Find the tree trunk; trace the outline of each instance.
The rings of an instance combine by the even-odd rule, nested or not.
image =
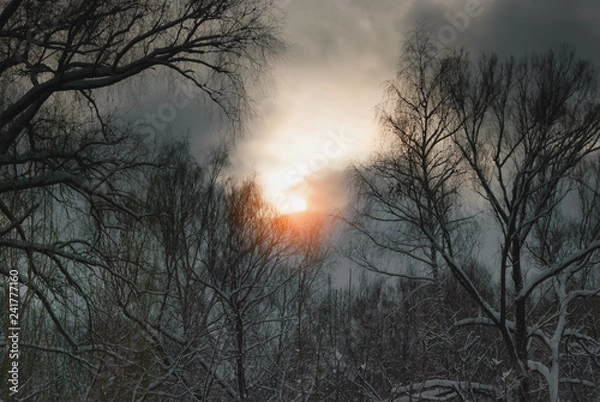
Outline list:
[[[528,361],[527,338],[527,322],[526,299],[515,299],[515,342],[519,368],[519,383],[518,398],[519,402],[529,402],[529,378]],[[523,289],[523,280],[520,262],[520,245],[518,240],[513,240],[511,251],[512,266],[513,270],[512,274],[516,295]]]
[[[517,351],[517,355],[520,367],[519,380],[519,391],[518,393],[520,402],[529,402],[529,380],[527,340],[526,315],[526,311],[525,300],[520,300],[516,302],[516,317],[515,340]]]
[[[247,395],[247,391],[244,364],[245,366],[245,356],[244,333],[243,321],[238,310],[235,317],[236,339],[237,349],[236,366],[238,389],[240,402],[246,401]]]

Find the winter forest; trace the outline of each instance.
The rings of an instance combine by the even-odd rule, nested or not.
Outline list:
[[[376,77],[381,103],[372,105],[376,128],[369,155],[348,161],[337,180],[345,192],[343,206],[323,208],[297,196],[284,209],[267,194],[257,171],[237,172],[233,167],[235,150],[254,135],[248,122],[257,117],[255,88],[270,86],[269,70],[288,50],[282,1],[263,0],[0,0],[0,272],[2,279],[0,322],[0,401],[147,402],[153,401],[312,402],[408,402],[415,401],[600,402],[600,67],[568,42],[514,55],[447,46],[423,21],[406,26],[392,50],[395,74]],[[149,133],[126,114],[133,107],[113,99],[144,98],[144,90],[164,82],[184,86],[219,118],[218,141],[203,145],[169,127]]]

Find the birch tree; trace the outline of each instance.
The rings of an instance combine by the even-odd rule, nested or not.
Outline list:
[[[457,205],[457,194],[460,172],[456,155],[452,153],[449,139],[457,128],[456,118],[451,112],[451,99],[444,86],[452,71],[451,65],[444,60],[423,31],[417,29],[403,47],[396,79],[389,82],[387,91],[388,99],[381,112],[382,138],[380,149],[369,163],[354,170],[359,186],[358,203],[367,207],[358,212],[361,218],[353,223],[355,228],[379,249],[387,250],[394,254],[407,256],[410,263],[426,267],[421,278],[440,288],[442,282],[443,262],[435,245],[443,245],[452,256],[454,243],[447,236],[454,235],[461,221],[456,219]],[[387,270],[374,264],[364,255],[358,255],[356,261],[370,269],[393,275],[402,275],[401,271]],[[369,225],[388,226],[390,230],[369,230]]]
[[[355,262],[372,271],[401,279],[417,281],[423,285],[415,309],[430,317],[419,321],[414,329],[420,341],[412,350],[420,370],[412,370],[415,377],[431,375],[452,375],[445,354],[453,348],[452,319],[468,309],[463,306],[449,305],[447,291],[451,274],[445,256],[458,260],[467,267],[473,264],[471,252],[474,248],[472,233],[475,226],[473,220],[468,219],[469,208],[464,206],[464,194],[460,192],[465,177],[460,154],[454,151],[453,139],[459,128],[460,121],[453,109],[453,98],[446,88],[454,72],[453,60],[434,46],[426,31],[419,29],[412,33],[402,49],[396,78],[388,84],[387,101],[383,106],[381,114],[382,135],[379,149],[368,162],[352,169],[357,186],[357,208],[350,223],[356,237],[356,246],[349,255]]]
[[[587,225],[575,218],[569,225],[561,218],[572,203],[572,174],[582,163],[597,156],[600,133],[600,107],[597,96],[597,73],[589,62],[577,59],[573,51],[565,46],[543,54],[502,62],[495,57],[483,57],[478,64],[460,63],[452,90],[461,127],[454,140],[472,174],[476,190],[490,210],[500,233],[499,261],[489,264],[500,273],[499,298],[495,303],[484,299],[473,287],[469,291],[477,299],[488,317],[480,321],[497,326],[508,348],[518,379],[519,401],[531,400],[533,373],[541,374],[550,402],[559,401],[561,383],[570,382],[571,378],[561,378],[559,350],[565,339],[569,302],[577,297],[592,296],[585,283],[576,286],[573,280],[577,273],[594,265],[600,241],[596,227]],[[557,296],[552,308],[555,312],[544,320],[537,320],[532,309],[540,296],[535,293],[548,288],[553,289]],[[458,277],[466,281],[466,277],[450,256],[445,256]],[[569,227],[577,227],[587,233],[582,237],[569,232]],[[540,361],[534,357],[543,351],[545,358]],[[589,202],[575,196],[581,202]]]
[[[441,126],[444,161],[461,159],[454,165],[421,158],[422,164],[430,170],[453,165],[463,185],[454,187],[463,207],[437,214],[425,203],[412,202],[401,210],[392,194],[398,186],[408,190],[417,182],[420,186],[419,199],[427,199],[422,176],[399,165],[385,172],[375,167],[399,152],[408,156],[412,148],[408,140],[375,159],[373,180],[368,181],[367,199],[383,206],[381,216],[364,215],[371,221],[380,221],[382,232],[361,230],[374,246],[407,255],[414,260],[423,259],[422,247],[410,242],[416,232],[423,238],[422,244],[434,251],[445,268],[481,310],[474,316],[454,319],[454,327],[489,326],[496,329],[505,346],[505,357],[489,356],[499,370],[497,384],[462,382],[451,379],[427,381],[397,389],[409,393],[416,388],[428,392],[412,394],[416,398],[449,396],[450,389],[466,390],[464,384],[491,397],[515,398],[520,401],[545,400],[556,402],[569,390],[578,395],[594,395],[597,390],[593,383],[598,367],[588,366],[587,379],[581,372],[571,377],[574,356],[589,362],[596,359],[598,341],[572,311],[584,299],[596,298],[598,293],[595,271],[600,240],[594,212],[590,207],[598,190],[594,174],[580,175],[579,170],[597,158],[600,135],[600,110],[596,72],[589,62],[578,59],[570,48],[564,46],[542,54],[503,60],[494,55],[484,55],[474,62],[463,52],[442,54],[428,53],[449,70],[440,83],[440,94],[446,99],[445,108],[450,124]],[[460,237],[461,222],[473,222],[471,229],[488,227],[498,244],[497,250],[485,250],[485,259],[478,256],[477,242]],[[493,292],[485,291],[469,268],[474,262],[499,280]],[[420,132],[419,123],[435,113],[423,113],[412,118],[413,126],[399,132],[403,138],[411,139]],[[431,105],[436,98],[431,92],[421,91],[422,97],[407,104],[415,109]],[[410,90],[400,89],[395,97],[405,104]],[[405,269],[400,271],[401,276],[422,280],[426,279]],[[407,234],[402,228],[408,216],[415,230]],[[422,210],[435,218],[433,226],[421,218]],[[577,336],[582,344],[575,348],[569,347]],[[431,251],[425,262],[431,264]]]

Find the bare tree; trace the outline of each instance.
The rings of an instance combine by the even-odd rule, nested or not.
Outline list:
[[[304,322],[303,306],[318,273],[324,256],[324,248],[316,239],[318,233],[302,229],[286,218],[278,216],[263,198],[255,182],[251,181],[240,184],[224,181],[223,177],[197,167],[176,152],[168,170],[163,171],[152,183],[150,199],[155,211],[157,234],[162,260],[159,264],[161,296],[160,308],[156,323],[167,335],[162,342],[173,367],[181,367],[181,375],[174,379],[181,396],[184,392],[206,400],[263,400],[271,398],[295,398],[298,392],[295,379],[302,378],[293,362],[300,364],[295,357],[294,346],[298,344],[295,326]],[[188,356],[183,367],[177,356]],[[185,388],[181,385],[181,378],[187,378]]]
[[[396,79],[388,84],[388,101],[384,104],[381,116],[382,138],[380,149],[367,164],[354,168],[353,174],[357,183],[357,208],[350,222],[355,234],[357,245],[349,255],[357,263],[373,271],[395,277],[422,282],[424,289],[417,299],[421,316],[431,316],[415,325],[423,346],[413,346],[414,358],[425,363],[418,369],[413,370],[414,377],[432,375],[454,375],[444,361],[446,352],[452,348],[452,320],[459,312],[451,310],[460,307],[447,304],[450,272],[443,255],[449,256],[471,265],[469,254],[472,249],[470,234],[474,226],[465,214],[468,209],[460,205],[465,195],[458,192],[465,179],[460,154],[454,152],[452,138],[458,131],[460,122],[453,110],[453,98],[446,88],[454,72],[452,60],[436,48],[425,30],[417,29],[403,46]],[[423,353],[417,358],[417,349]]]
[[[457,196],[460,174],[458,163],[460,159],[452,151],[450,138],[458,128],[456,117],[451,110],[451,97],[443,88],[452,71],[451,64],[440,56],[424,30],[417,30],[404,46],[396,80],[388,82],[388,102],[382,107],[381,120],[383,131],[381,149],[368,164],[354,169],[359,185],[358,204],[365,207],[359,212],[360,218],[352,225],[379,249],[387,250],[394,254],[408,256],[412,263],[427,269],[420,274],[423,280],[433,282],[438,289],[442,283],[441,273],[443,264],[436,246],[441,244],[449,254],[454,255],[452,239],[444,236],[454,235],[461,221],[457,218]],[[355,260],[370,269],[397,276],[407,276],[406,272],[378,267],[364,254]],[[370,230],[369,226],[390,227],[390,230]]]
[[[78,360],[85,351],[98,352],[103,348],[93,344],[93,299],[90,292],[106,274],[123,285],[136,289],[129,272],[117,263],[119,257],[106,252],[105,243],[116,240],[111,225],[124,226],[124,215],[141,217],[145,214],[137,185],[142,167],[154,163],[143,139],[138,133],[106,115],[102,102],[98,101],[100,91],[155,70],[172,72],[218,103],[229,118],[239,122],[246,109],[245,80],[258,71],[279,48],[278,29],[268,1],[222,0],[164,2],[160,1],[61,1],[53,3],[12,0],[0,4],[0,84],[2,91],[0,102],[0,271],[5,277],[11,268],[17,268],[24,289],[21,299],[29,303],[32,320],[42,310],[45,324],[60,336],[34,338],[35,331],[27,331],[22,346]],[[85,321],[89,331],[84,337],[78,332]],[[85,227],[88,221],[93,221],[94,231]],[[28,392],[43,395],[42,388]]]
[[[455,143],[464,157],[476,184],[476,189],[488,206],[501,233],[498,270],[500,277],[499,300],[495,303],[484,299],[466,282],[472,296],[478,300],[489,320],[500,330],[515,365],[519,383],[519,401],[530,400],[531,372],[537,372],[543,375],[551,402],[558,401],[560,384],[571,379],[560,379],[559,347],[564,340],[568,300],[587,293],[567,295],[568,284],[576,273],[592,265],[600,245],[596,227],[581,227],[588,232],[574,247],[565,248],[556,235],[561,232],[567,237],[568,226],[561,223],[560,217],[569,205],[571,191],[570,176],[581,163],[597,153],[600,136],[600,106],[597,100],[597,76],[590,63],[576,59],[573,51],[564,47],[544,54],[530,57],[517,62],[512,59],[502,63],[495,57],[483,57],[476,68],[467,63],[457,63],[457,78],[451,89],[456,102],[456,110],[462,122],[460,131],[455,137]],[[555,288],[558,298],[553,306],[559,313],[552,335],[544,330],[546,321],[537,321],[530,308],[539,297],[535,293],[549,286]],[[548,349],[549,366],[532,358],[538,353],[538,340]],[[444,256],[459,278],[468,279],[450,256]]]
[[[1,54],[0,75],[4,89],[0,113],[0,148],[2,172],[0,191],[6,199],[13,194],[34,189],[65,188],[91,203],[98,202],[124,209],[116,188],[108,188],[107,179],[132,166],[122,155],[131,155],[131,150],[118,150],[134,140],[133,136],[114,124],[103,115],[97,104],[95,90],[115,85],[127,79],[157,68],[175,71],[213,99],[232,117],[239,115],[245,96],[242,78],[277,49],[276,29],[270,17],[269,2],[223,1],[196,1],[167,3],[150,1],[63,1],[51,4],[16,1],[5,2],[0,17]],[[3,236],[2,245],[40,253],[50,250],[20,235],[19,242]],[[7,224],[3,233],[16,230],[24,216],[4,205],[3,210]]]
[[[428,90],[436,75],[423,76],[418,70],[408,82],[422,83],[419,97],[411,98],[411,86],[397,89],[395,97],[410,110],[424,110],[409,116],[403,109],[397,109],[395,122],[406,116],[409,123],[393,126],[403,140],[376,159],[360,178],[368,201],[378,206],[377,214],[362,214],[370,222],[383,222],[361,231],[376,249],[391,250],[431,266],[435,255],[481,310],[475,317],[455,318],[455,326],[488,325],[496,328],[505,345],[506,355],[503,363],[494,358],[502,368],[501,387],[478,383],[477,388],[491,396],[516,394],[521,402],[544,398],[556,402],[566,387],[593,388],[593,380],[570,376],[563,366],[571,364],[565,350],[577,334],[585,346],[576,348],[579,358],[585,354],[589,362],[595,360],[597,339],[569,314],[580,299],[598,296],[597,279],[590,275],[596,265],[600,242],[596,221],[590,224],[590,205],[598,191],[594,174],[574,180],[576,169],[597,156],[600,133],[600,106],[598,102],[596,74],[589,62],[578,60],[570,49],[565,47],[522,59],[501,61],[495,56],[483,56],[474,64],[465,53],[438,54],[427,48],[428,36],[417,34],[408,49],[424,49],[425,60],[435,60],[435,71],[444,72],[437,87],[439,92]],[[470,268],[477,260],[477,250],[459,234],[463,220],[489,227],[493,221],[500,245],[496,254],[488,251],[480,266],[500,279],[495,292],[487,292]],[[463,383],[445,380],[441,382],[423,382],[418,386],[430,396],[447,389],[464,389]],[[415,275],[405,269],[398,275],[426,281],[419,272]],[[459,186],[451,178],[472,183],[474,192]],[[429,140],[423,127],[441,132]],[[393,197],[399,187],[413,197]],[[414,155],[421,156],[413,169],[408,168]],[[438,189],[437,198],[427,199],[433,189]],[[466,208],[456,208],[457,195]],[[537,395],[533,389],[534,382],[542,385]],[[573,205],[580,206],[583,213],[573,213]],[[414,229],[409,232],[403,229],[408,222]],[[389,160],[400,160],[404,163],[389,164]],[[445,196],[444,190],[452,189],[450,197]],[[414,138],[424,138],[415,147]],[[374,259],[364,259],[369,266]],[[469,217],[468,210],[478,213]]]
[[[299,234],[289,221],[280,219],[263,199],[254,181],[240,185],[230,187],[225,198],[223,219],[213,232],[209,242],[210,246],[201,260],[205,275],[196,275],[195,280],[214,291],[225,316],[225,325],[230,336],[229,345],[235,370],[237,394],[240,401],[265,399],[273,392],[262,385],[267,373],[281,368],[281,366],[272,367],[274,358],[262,354],[274,348],[269,346],[281,338],[280,328],[291,328],[279,324],[293,319],[300,320],[302,316],[303,299],[308,291],[307,277],[315,277],[315,272],[306,273],[317,269],[323,257],[321,244],[311,241],[310,235],[303,240],[298,238]],[[298,289],[287,295],[288,307],[297,306],[297,312],[288,310],[282,317],[274,302],[284,289],[291,290],[289,285],[296,281],[300,282]],[[290,373],[285,371],[277,376],[284,379]],[[302,393],[303,372],[299,372]],[[248,370],[251,365],[262,370]]]

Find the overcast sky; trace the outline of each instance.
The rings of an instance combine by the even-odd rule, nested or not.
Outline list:
[[[502,54],[521,54],[540,51],[565,41],[577,47],[579,55],[591,58],[600,66],[600,2],[595,0],[367,0],[281,0],[285,18],[285,34],[289,47],[269,78],[273,88],[257,97],[258,117],[250,126],[250,138],[239,143],[234,156],[234,167],[239,174],[255,171],[268,197],[277,202],[294,192],[308,199],[315,208],[325,200],[336,207],[344,202],[339,177],[349,161],[367,158],[377,132],[376,107],[383,99],[384,81],[392,79],[404,34],[418,22],[426,23],[434,36],[439,37],[450,46],[465,46],[475,55],[482,51],[493,51]]]
[[[352,161],[365,160],[373,148],[377,132],[376,108],[383,100],[384,82],[393,78],[404,34],[419,22],[427,24],[432,35],[452,47],[465,46],[474,56],[483,51],[518,55],[541,51],[565,42],[575,46],[580,56],[591,59],[600,67],[600,0],[279,0],[285,18],[284,33],[288,46],[267,76],[263,91],[253,91],[257,114],[247,129],[248,135],[238,142],[232,158],[233,171],[238,178],[255,174],[270,201],[285,205],[291,197],[299,196],[306,199],[310,208],[327,210],[344,205],[343,171]],[[224,134],[215,105],[194,95],[185,84],[158,85],[160,77],[150,78],[149,92],[140,97],[137,92],[131,96],[139,104],[134,109],[151,112],[139,115],[141,124],[148,132],[188,133],[194,152],[201,160]]]

